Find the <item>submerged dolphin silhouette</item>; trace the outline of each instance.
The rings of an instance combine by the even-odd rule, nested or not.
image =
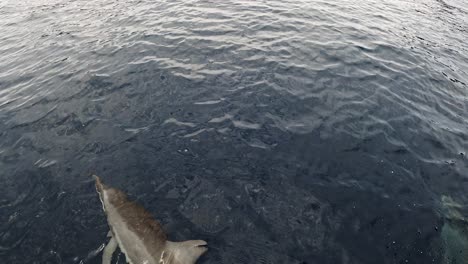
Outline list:
[[[112,255],[118,246],[125,255],[128,263],[133,264],[194,264],[199,257],[207,251],[207,242],[200,240],[192,240],[181,242],[174,242],[168,241],[160,223],[148,212],[140,205],[134,202],[128,200],[126,194],[119,190],[107,186],[103,184],[98,176],[93,175],[98,193],[110,228],[110,233],[111,238],[104,250],[103,255],[102,264],[111,264]]]

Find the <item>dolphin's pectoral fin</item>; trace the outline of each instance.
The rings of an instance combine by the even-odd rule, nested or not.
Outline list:
[[[118,245],[116,239],[113,237],[112,237],[104,249],[102,259],[102,264],[111,264],[112,256],[116,249]]]
[[[177,260],[175,255],[174,253],[176,252],[169,250],[162,252],[161,257],[159,263],[160,264],[178,264],[181,262]]]
[[[168,257],[166,252],[164,250],[161,255],[161,257],[159,261],[159,264],[166,264],[168,263],[168,259],[167,259]]]
[[[160,264],[195,264],[198,258],[207,251],[207,242],[200,240],[188,240],[190,241],[179,242],[175,242],[167,241],[165,251],[161,254]]]

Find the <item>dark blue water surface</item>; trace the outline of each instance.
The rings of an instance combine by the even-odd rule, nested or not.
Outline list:
[[[260,1],[226,0],[98,0],[3,0],[0,7],[0,263],[99,263],[108,228],[90,174],[99,174],[107,184],[123,189],[163,223],[171,240],[205,239],[211,247],[198,263],[314,263],[318,264],[391,263],[468,263],[468,17],[468,3],[464,0],[310,0],[278,0]],[[114,263],[126,262],[122,253],[114,255]]]

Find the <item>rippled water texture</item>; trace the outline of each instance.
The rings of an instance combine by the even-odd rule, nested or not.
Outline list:
[[[468,165],[466,154],[468,147],[468,4],[463,0],[364,0],[309,1],[293,0],[250,1],[110,0],[47,0],[19,1],[0,1],[0,263],[99,263],[108,228],[89,173],[98,173],[108,184],[121,188],[160,219],[172,239],[206,239],[211,249],[198,263],[462,263],[467,259]],[[125,263],[121,253],[113,259],[118,263]]]

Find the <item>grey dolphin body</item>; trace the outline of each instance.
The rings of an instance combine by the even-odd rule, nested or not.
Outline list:
[[[104,250],[102,264],[110,264],[113,253],[118,246],[125,255],[128,263],[133,264],[194,264],[199,257],[207,251],[207,242],[200,240],[192,240],[181,242],[172,242],[167,240],[167,237],[158,221],[140,205],[134,202],[128,200],[126,194],[119,190],[107,186],[103,184],[98,176],[93,176],[96,182],[96,189],[99,195],[110,229],[111,238]]]

